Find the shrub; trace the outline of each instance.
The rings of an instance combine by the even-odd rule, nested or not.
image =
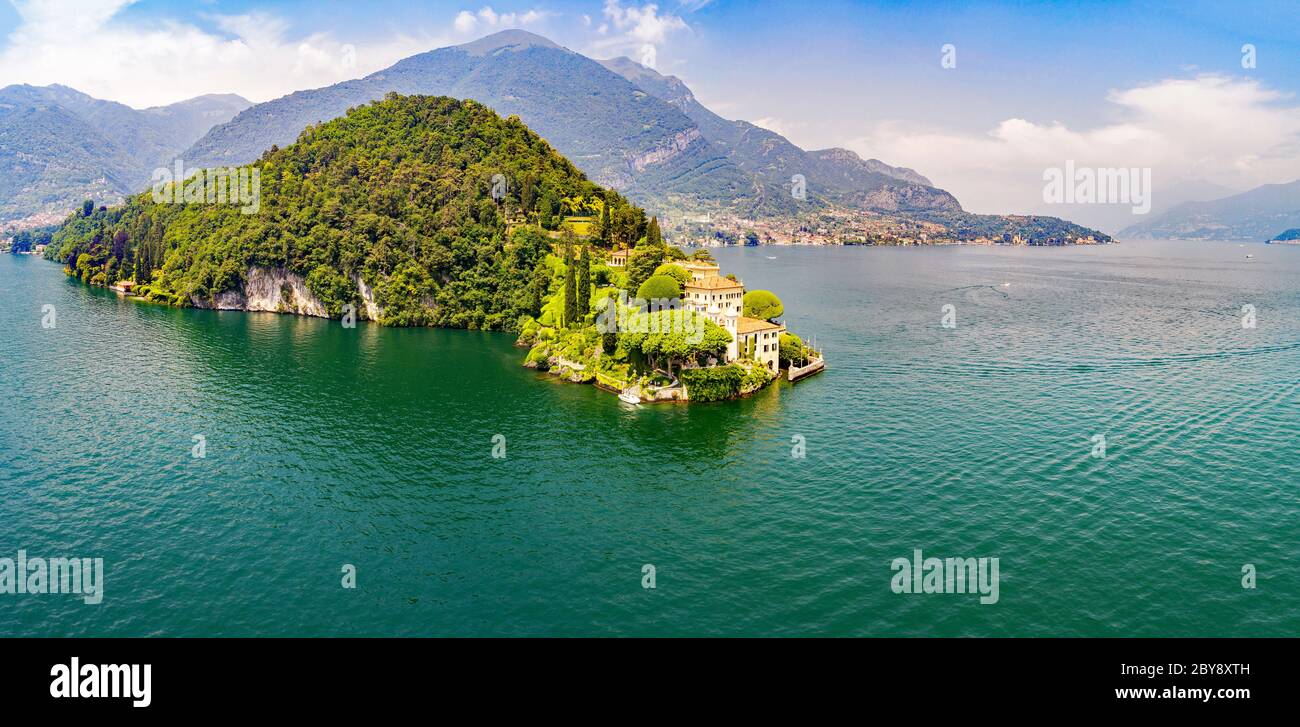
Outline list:
[[[803,355],[804,344],[799,336],[788,333],[782,333],[779,338],[779,361],[781,366],[788,366],[790,362],[802,359]]]
[[[733,363],[727,366],[693,369],[684,369],[679,372],[679,377],[686,387],[689,398],[694,401],[718,401],[734,398],[740,394],[742,384],[747,376],[745,370]]]

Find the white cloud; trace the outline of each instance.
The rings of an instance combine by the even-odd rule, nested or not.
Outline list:
[[[657,4],[650,3],[638,8],[634,6],[624,7],[619,0],[606,0],[603,12],[616,29],[626,32],[629,36],[643,43],[660,43],[674,30],[685,30],[688,26],[680,17],[668,14],[659,15]]]
[[[657,60],[659,48],[672,34],[681,31],[689,31],[690,27],[681,17],[668,13],[661,13],[658,5],[654,3],[624,6],[619,0],[606,0],[602,10],[605,20],[595,30],[600,37],[591,43],[591,51],[599,56],[615,53],[634,56],[644,65],[653,66]]]
[[[458,13],[453,24],[456,31],[462,34],[480,33],[491,32],[496,30],[535,24],[543,20],[548,16],[548,12],[534,9],[521,13],[499,13],[489,6],[484,6],[475,13],[468,10],[463,10]]]
[[[268,100],[296,90],[322,86],[378,70],[406,56],[448,44],[447,38],[403,35],[372,43],[321,33],[292,37],[287,23],[276,16],[260,13],[203,17],[204,26],[168,20],[124,20],[119,14],[136,0],[12,0],[21,20],[0,51],[0,83],[65,84],[99,98],[116,100],[137,107],[164,104],[207,93],[234,92],[256,101]]]
[[[473,31],[477,25],[477,19],[474,14],[468,11],[463,10],[459,12],[454,21],[454,26],[457,31],[463,33],[468,33]]]
[[[921,127],[897,120],[878,124],[868,134],[847,144],[865,157],[877,157],[891,164],[913,167],[958,197],[967,209],[979,212],[1042,212],[1043,171],[1073,159],[1077,167],[1150,167],[1153,171],[1155,205],[1160,206],[1160,190],[1186,180],[1204,180],[1237,189],[1300,178],[1300,109],[1291,98],[1253,80],[1206,74],[1190,78],[1170,79],[1109,93],[1107,100],[1117,108],[1117,122],[1081,130],[1058,122],[1039,123],[1017,118],[1006,119],[984,135]]]

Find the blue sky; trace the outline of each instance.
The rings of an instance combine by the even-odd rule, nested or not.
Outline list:
[[[738,2],[727,0],[468,2],[189,0],[16,0],[0,4],[0,83],[64,83],[93,95],[143,107],[211,92],[235,92],[257,101],[362,75],[415,52],[467,41],[495,30],[521,26],[593,57],[627,55],[685,79],[701,101],[723,115],[758,122],[809,148],[844,146],[891,163],[915,166],[975,209],[1032,206],[1022,190],[999,194],[999,172],[1010,169],[1019,181],[1053,152],[1095,156],[1095,164],[1142,163],[1167,180],[1204,179],[1236,189],[1300,176],[1298,130],[1287,123],[1300,79],[1300,2],[1148,2]],[[1234,118],[1252,125],[1236,136],[1264,136],[1255,144],[1231,137]],[[1248,42],[1256,47],[1256,68],[1243,69],[1241,47]],[[956,68],[941,67],[941,46],[956,47]],[[1178,108],[1193,107],[1195,124],[1183,123]]]

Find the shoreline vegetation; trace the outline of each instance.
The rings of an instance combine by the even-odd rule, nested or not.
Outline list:
[[[260,208],[254,213],[204,197],[204,174],[172,181],[111,208],[87,201],[52,233],[44,257],[64,263],[67,275],[125,296],[172,306],[285,313],[394,326],[428,326],[516,332],[529,349],[523,365],[635,394],[642,400],[712,401],[748,395],[776,379],[782,361],[804,362],[819,356],[776,321],[783,313],[779,299],[765,291],[746,291],[733,276],[721,276],[705,252],[692,258],[664,242],[657,221],[614,191],[597,186],[516,117],[504,119],[475,101],[391,94],[382,101],[351,109],[342,117],[306,128],[293,145],[268,150],[249,170],[260,180]],[[600,313],[631,324],[623,328],[598,328]]]
[[[722,275],[711,254],[703,248],[692,255],[663,242],[656,219],[650,219],[646,233],[633,248],[605,251],[565,229],[555,252],[545,262],[553,272],[552,290],[539,317],[523,321],[516,345],[528,349],[523,365],[574,383],[589,384],[618,395],[627,403],[701,402],[739,399],[757,392],[785,373],[792,381],[824,370],[822,355],[776,321],[785,311],[780,299],[765,289],[748,291],[734,275]]]

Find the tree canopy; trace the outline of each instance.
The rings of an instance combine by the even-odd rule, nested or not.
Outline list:
[[[708,355],[720,357],[732,339],[731,334],[701,314],[684,309],[636,313],[629,318],[627,330],[619,335],[619,345],[629,350],[637,349],[652,361],[665,363],[670,374],[674,364]]]
[[[780,299],[770,291],[764,290],[753,290],[745,293],[743,300],[743,314],[749,317],[767,320],[778,318],[784,313],[783,305]]]
[[[658,299],[662,300],[667,299],[675,300],[681,297],[681,287],[673,277],[666,275],[654,275],[647,279],[637,290],[637,297],[647,301]]]
[[[690,273],[685,269],[679,265],[671,263],[663,263],[654,270],[653,276],[667,276],[673,278],[683,288],[691,279]]]
[[[611,224],[623,237],[644,234],[645,214],[616,193],[597,186],[516,118],[503,119],[481,103],[447,98],[391,95],[383,101],[351,109],[346,116],[305,129],[295,144],[268,152],[250,167],[260,174],[260,211],[243,215],[237,205],[195,202],[175,204],[154,202],[148,192],[108,211],[88,205],[63,223],[47,252],[84,281],[101,283],[124,273],[135,278],[149,297],[180,305],[206,305],[220,292],[240,289],[251,266],[283,269],[301,275],[332,316],[360,300],[359,281],[374,293],[384,323],[514,330],[522,317],[538,315],[552,280],[542,261],[551,250],[550,240],[535,226],[513,226],[507,235],[507,218],[516,210],[550,228],[558,225],[564,200],[598,200],[610,210]],[[505,198],[492,197],[495,175],[506,177]]]

